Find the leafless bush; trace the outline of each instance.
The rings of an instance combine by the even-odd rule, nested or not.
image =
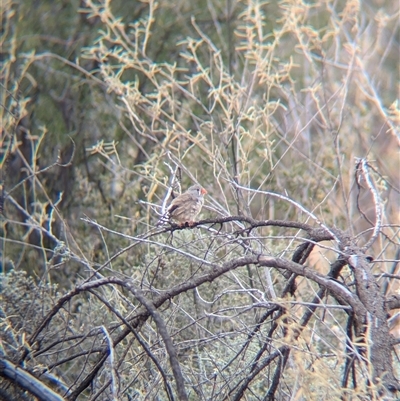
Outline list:
[[[73,139],[72,150],[49,159],[43,144],[48,130],[25,138],[32,148],[28,158],[22,151],[24,145],[17,141],[28,107],[9,84],[3,100],[7,144],[8,172],[15,170],[18,160],[26,175],[7,185],[5,209],[9,234],[4,231],[6,271],[12,263],[16,268],[3,276],[2,339],[4,345],[0,365],[2,394],[71,399],[289,400],[395,399],[400,388],[395,319],[387,320],[400,306],[398,291],[399,229],[398,147],[400,139],[394,67],[398,55],[394,41],[399,24],[389,15],[399,15],[390,1],[377,12],[371,4],[360,10],[358,4],[304,3],[229,3],[223,8],[210,0],[195,18],[186,2],[173,6],[166,1],[143,3],[134,21],[114,16],[111,2],[97,3],[87,0],[81,11],[82,18],[102,24],[97,40],[83,51],[79,60],[98,69],[65,60],[65,65],[97,87],[98,108],[87,111],[94,125],[90,144]],[[201,220],[192,227],[156,226],[163,208],[174,195],[196,181],[209,190]],[[63,192],[55,201],[47,172],[64,171],[74,166],[74,180],[63,189],[71,189],[69,208],[62,208]],[[11,56],[3,67],[23,82],[31,67],[50,60],[63,61],[59,55],[45,53],[22,57],[27,68],[16,72]],[[96,121],[97,113],[112,109],[120,127],[109,132]],[[38,284],[21,273],[28,260],[35,264]],[[81,150],[86,154],[83,166],[75,166]],[[37,165],[42,153],[48,162],[45,167]]]

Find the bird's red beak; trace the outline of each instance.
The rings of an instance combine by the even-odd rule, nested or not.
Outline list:
[[[207,190],[203,188],[201,190],[201,194],[203,195],[207,194]]]

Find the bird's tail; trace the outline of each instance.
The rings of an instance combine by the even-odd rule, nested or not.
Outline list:
[[[166,225],[170,220],[170,215],[167,211],[158,221],[156,225],[157,227],[161,227]]]

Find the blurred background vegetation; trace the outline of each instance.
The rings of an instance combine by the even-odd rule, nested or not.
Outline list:
[[[391,0],[347,1],[223,1],[219,0],[137,1],[31,1],[1,0],[1,56],[2,182],[4,194],[4,216],[2,230],[2,272],[27,291],[28,303],[40,292],[41,312],[28,318],[32,328],[51,306],[50,301],[88,277],[88,266],[100,266],[131,241],[105,233],[81,219],[85,216],[121,234],[140,235],[154,227],[173,172],[179,167],[181,190],[198,181],[209,191],[202,217],[219,217],[239,214],[260,219],[277,219],[309,222],[308,216],[289,204],[263,195],[239,191],[231,183],[286,195],[316,215],[326,225],[344,230],[362,245],[369,239],[377,210],[365,183],[356,181],[355,158],[369,159],[384,207],[384,223],[380,237],[371,250],[378,262],[373,266],[377,273],[396,272],[399,255],[400,120],[399,105],[399,3]],[[101,272],[105,275],[118,273],[167,288],[185,275],[188,267],[180,258],[162,260],[158,265],[165,277],[150,268],[158,253],[144,244],[121,256]],[[87,303],[83,298],[73,306],[72,332],[99,322],[81,320],[92,306],[97,314],[102,306]],[[9,306],[19,302],[8,278],[3,280],[3,289],[9,288]],[[287,242],[275,242],[268,247],[275,255],[290,248]],[[315,268],[325,271],[328,255],[316,257]],[[212,283],[209,296],[216,297],[226,283]],[[398,284],[385,281],[387,294],[398,291]],[[15,333],[29,332],[24,322],[15,324]],[[270,228],[263,235],[282,235],[282,229]],[[180,237],[182,249],[192,237]],[[200,245],[192,253],[203,252]],[[284,284],[276,278],[278,288]]]
[[[2,34],[3,86],[2,90],[3,156],[8,149],[10,156],[3,170],[4,187],[26,213],[6,202],[6,213],[13,222],[6,225],[7,255],[22,268],[37,249],[11,241],[23,238],[38,246],[45,239],[50,250],[55,244],[26,223],[27,215],[34,216],[39,224],[49,226],[49,210],[56,201],[59,214],[53,215],[54,233],[65,238],[61,221],[69,223],[67,231],[73,235],[92,235],[80,218],[84,214],[118,229],[136,229],[153,221],[148,209],[137,203],[138,199],[156,203],[163,196],[170,171],[165,167],[168,151],[206,187],[216,202],[223,203],[223,213],[241,211],[259,218],[293,218],[296,212],[287,206],[257,197],[240,201],[230,197],[229,180],[234,179],[244,185],[288,194],[307,207],[320,209],[326,221],[347,229],[365,229],[370,225],[356,209],[353,189],[354,157],[366,157],[374,163],[379,174],[395,186],[399,183],[398,132],[398,6],[391,1],[359,2],[237,2],[211,1],[193,4],[189,2],[113,2],[105,3],[66,1],[52,2],[4,1],[2,8]],[[382,189],[386,203],[388,219],[398,218],[398,194],[389,186]],[[36,273],[41,275],[48,255],[41,254],[37,260]],[[96,237],[82,245],[86,254],[96,242]],[[185,174],[184,188],[193,180]],[[369,214],[367,198],[362,213]],[[115,219],[116,214],[133,220]]]

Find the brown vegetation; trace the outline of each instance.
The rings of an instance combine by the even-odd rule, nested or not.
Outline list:
[[[40,2],[6,0],[2,6],[2,148],[3,200],[1,301],[0,399],[86,400],[395,400],[400,394],[400,374],[398,324],[399,294],[400,114],[398,102],[399,11],[395,1],[360,2],[236,1],[108,1]],[[200,221],[189,227],[157,223],[168,202],[195,182],[208,190]]]

